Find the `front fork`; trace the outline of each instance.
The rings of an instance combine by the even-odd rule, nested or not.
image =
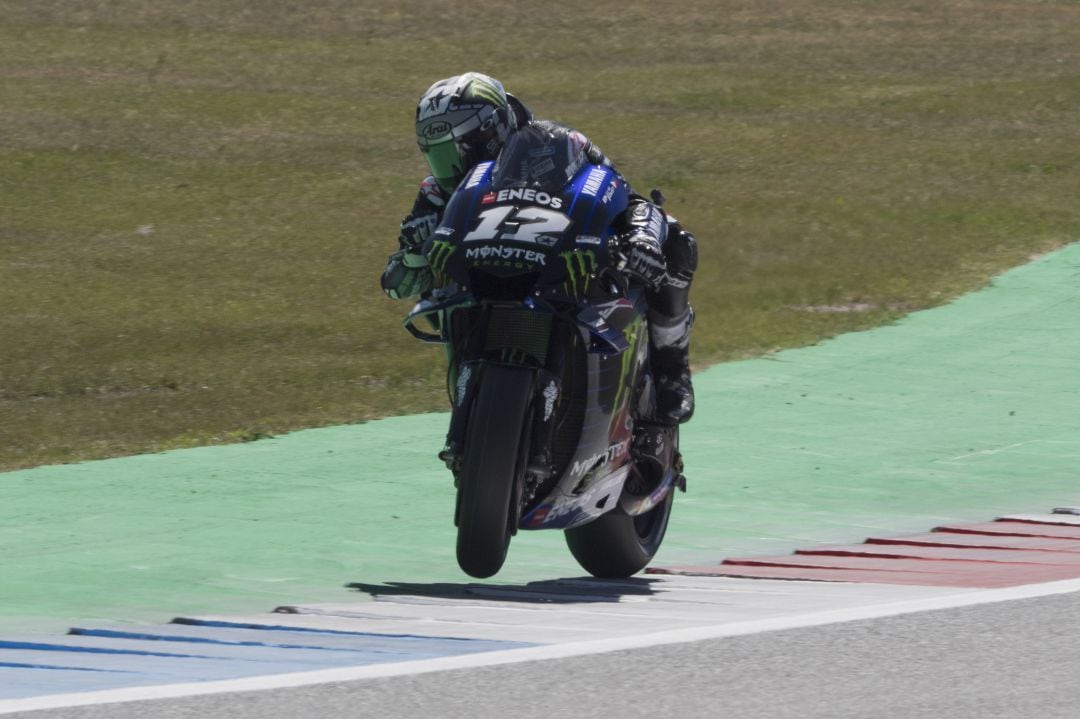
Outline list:
[[[552,463],[551,448],[556,422],[557,409],[562,393],[562,382],[559,376],[545,368],[530,368],[536,375],[534,398],[530,405],[531,424],[529,457],[526,466],[526,503],[532,500],[535,488],[554,473],[555,469]],[[438,455],[455,477],[455,487],[463,455],[463,450],[471,409],[484,373],[484,368],[491,362],[486,360],[472,360],[455,364],[451,356],[448,373],[448,385],[452,407],[451,416],[445,447]]]

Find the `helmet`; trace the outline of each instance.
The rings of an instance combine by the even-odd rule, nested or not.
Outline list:
[[[429,165],[433,176],[443,189],[452,193],[463,177],[477,163],[495,158],[512,130],[517,124],[514,109],[501,83],[497,80],[481,73],[470,72],[434,83],[420,98],[416,113],[416,129],[418,145]]]

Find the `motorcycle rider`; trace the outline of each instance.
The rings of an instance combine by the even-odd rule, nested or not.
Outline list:
[[[520,100],[506,92],[499,81],[480,73],[470,72],[434,83],[419,99],[416,114],[417,141],[432,173],[422,181],[411,212],[400,223],[399,249],[390,256],[380,281],[385,292],[393,299],[412,297],[432,289],[434,279],[422,247],[440,222],[448,200],[459,183],[477,163],[496,158],[510,134],[530,123],[552,133],[569,133],[591,163],[613,167],[609,159],[579,132],[547,120],[536,119]],[[672,426],[690,420],[695,406],[688,359],[689,338],[694,316],[689,303],[690,286],[698,259],[694,237],[653,203],[631,191],[630,205],[616,226],[627,255],[625,271],[646,285],[653,375],[657,384],[657,421]]]

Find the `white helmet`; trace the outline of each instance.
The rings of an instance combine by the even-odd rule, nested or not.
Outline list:
[[[416,129],[418,145],[428,163],[434,178],[447,192],[452,192],[467,172],[479,162],[495,159],[510,133],[519,124],[513,106],[523,107],[507,94],[499,81],[481,73],[470,72],[436,82],[420,98],[416,113]]]

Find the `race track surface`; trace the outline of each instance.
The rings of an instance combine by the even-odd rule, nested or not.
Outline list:
[[[455,662],[580,643],[632,641],[662,632],[686,631],[679,642],[745,621],[789,621],[822,611],[881,612],[880,607],[912,601],[962,603],[993,592],[1072,591],[1070,546],[1075,516],[1048,510],[1079,506],[1080,416],[1074,411],[1080,392],[1080,245],[1074,245],[998,277],[991,287],[944,307],[911,315],[895,325],[756,360],[720,365],[697,375],[700,413],[682,433],[690,492],[679,497],[657,567],[688,575],[747,574],[833,580],[829,583],[655,574],[611,587],[584,580],[556,533],[519,534],[500,580],[467,594],[453,560],[452,489],[434,453],[441,445],[446,415],[429,415],[297,433],[254,443],[0,474],[0,504],[14,520],[0,526],[0,640],[0,703],[105,687],[120,675],[145,687],[388,664],[368,658]],[[523,619],[463,637],[445,628],[455,610],[521,618],[522,602],[506,599],[518,592],[575,596],[574,601],[529,600],[529,612],[558,610],[588,617],[580,624]],[[938,574],[966,563],[1026,565],[1027,578],[995,582],[887,582],[858,572]],[[276,605],[296,608],[269,628],[158,624],[175,615],[250,624]],[[941,525],[984,541],[967,547],[925,538]],[[1038,534],[986,530],[988,523],[1061,527]],[[421,647],[422,659],[400,656],[403,643]],[[296,622],[314,622],[320,632],[298,632]],[[319,622],[345,621],[331,634]],[[415,611],[385,624],[404,605]],[[984,566],[960,575],[988,577]],[[225,674],[204,671],[210,664],[231,669]],[[834,583],[839,571],[857,582]],[[746,605],[765,613],[747,619]],[[858,545],[872,536],[874,550]]]

